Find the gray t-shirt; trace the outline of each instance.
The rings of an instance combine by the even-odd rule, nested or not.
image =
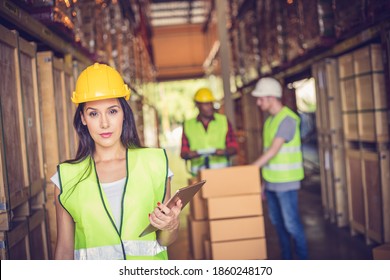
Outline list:
[[[293,139],[295,133],[296,127],[296,121],[292,118],[288,116],[284,119],[283,119],[279,126],[277,133],[276,132],[275,138],[279,137],[285,139],[286,143],[287,143]],[[279,192],[284,191],[298,190],[301,186],[301,182],[300,181],[296,181],[281,183],[272,183],[264,180],[265,184],[265,189],[271,191]]]

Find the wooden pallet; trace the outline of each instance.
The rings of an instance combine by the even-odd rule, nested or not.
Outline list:
[[[46,181],[56,172],[57,165],[60,161],[59,148],[59,138],[56,112],[55,107],[56,101],[54,93],[55,87],[54,88],[53,67],[53,54],[50,52],[39,52],[37,55],[38,75],[39,95],[41,111],[42,125],[42,135],[44,152],[45,174]]]
[[[363,182],[365,187],[365,202],[366,230],[367,242],[373,240],[380,243],[389,241],[390,234],[389,229],[390,221],[389,203],[390,205],[389,189],[390,185],[389,176],[390,154],[388,150],[376,151],[364,151],[362,153]]]
[[[345,175],[345,170],[344,151],[342,147],[339,143],[342,143],[341,139],[336,140],[332,140],[329,134],[328,136],[320,136],[318,140],[321,181],[321,195],[325,218],[330,220],[330,221],[340,227],[346,226],[349,222],[348,217],[348,194]]]
[[[364,189],[363,182],[361,178],[362,171],[361,160],[361,150],[346,150],[346,164],[347,176],[348,194],[349,218],[351,233],[353,235],[360,233],[364,234],[366,221],[364,209]]]
[[[40,114],[40,108],[38,90],[37,63],[36,60],[36,44],[32,42],[29,42],[19,37],[19,53],[21,66],[21,77],[23,100],[23,107],[26,135],[26,141],[28,161],[28,169],[30,184],[30,197],[35,196],[35,194],[44,190],[44,172],[43,153],[42,132]]]
[[[342,132],[343,128],[341,108],[341,95],[338,85],[339,81],[337,67],[338,69],[337,59],[326,58],[312,65],[312,72],[316,82],[317,109],[316,114],[316,120],[317,134],[319,149],[319,158],[320,162],[322,205],[323,205],[325,218],[329,219],[332,223],[336,223],[340,227],[348,224],[348,211],[347,192],[345,180],[345,169],[343,145],[343,136]]]
[[[48,236],[47,237],[46,216],[45,209],[40,209],[35,211],[29,216],[28,221],[30,248],[30,255],[32,260],[45,260],[49,259]]]
[[[365,235],[367,243],[377,242],[380,243],[389,241],[390,237],[390,182],[389,168],[390,164],[390,154],[389,150],[371,150],[362,149],[358,150],[347,150],[346,153],[348,192],[349,196],[350,224],[352,234],[361,233]]]
[[[49,243],[49,250],[51,256],[55,252],[55,248],[57,237],[57,232],[56,213],[54,195],[54,188],[56,188],[56,186],[52,183],[47,183],[47,187],[46,191],[47,197],[45,205],[47,220],[48,237]]]
[[[8,196],[6,201],[2,201],[1,204],[3,208],[0,212],[0,231],[12,230],[13,222],[22,219],[26,217],[30,214],[29,195],[29,188],[25,188],[17,192],[13,192]]]
[[[0,110],[1,116],[1,129],[7,133],[1,133],[1,141],[3,145],[0,149],[2,170],[1,174],[0,197],[1,203],[7,203],[2,206],[3,210],[9,208],[9,197],[22,191],[29,186],[29,182],[27,156],[25,128],[23,114],[23,110],[19,55],[18,50],[18,34],[7,29],[0,25],[0,60],[2,64],[0,68],[0,75],[7,78],[2,83],[0,90],[1,102]]]
[[[0,231],[0,256],[1,260],[27,260],[31,258],[30,249],[29,232],[27,219],[15,223],[12,230],[8,231]]]
[[[386,91],[384,68],[382,57],[382,46],[379,44],[369,44],[350,53],[343,55],[338,58],[338,66],[340,81],[341,100],[343,113],[344,134],[346,140],[353,141],[382,142],[388,142],[390,138],[389,135],[389,125],[388,118],[389,114],[388,99],[388,91]]]

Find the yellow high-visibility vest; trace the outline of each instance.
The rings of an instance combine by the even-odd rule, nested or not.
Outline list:
[[[269,116],[264,124],[263,135],[263,142],[264,151],[269,149],[278,130],[280,123],[288,116],[292,118],[296,121],[295,133],[293,139],[287,143],[284,143],[279,151],[266,165],[262,167],[262,175],[265,180],[269,182],[279,183],[297,181],[304,179],[303,160],[301,148],[300,127],[300,118],[291,110],[287,107],[283,107],[281,111],[274,116]]]
[[[90,156],[77,164],[63,163],[58,166],[58,173],[60,177],[61,189],[59,200],[63,207],[67,210],[74,220],[75,224],[75,234],[74,255],[75,259],[112,259],[163,260],[168,258],[166,247],[160,245],[156,239],[156,233],[151,233],[143,237],[137,237],[149,223],[148,214],[154,210],[158,202],[162,202],[165,196],[168,165],[164,149],[140,148],[138,149],[128,149],[126,157],[127,175],[122,202],[121,225],[119,229],[115,226],[113,217],[104,192],[99,183],[94,161]]]
[[[222,115],[223,114],[214,113],[214,119],[209,123],[206,131],[202,123],[195,118],[185,121],[184,126],[184,130],[188,140],[189,144],[191,150],[218,149],[226,149],[226,137],[228,130],[228,122],[226,116]],[[209,165],[210,169],[228,167],[228,162],[226,156],[209,156]],[[191,171],[195,176],[199,170],[204,164],[204,158],[202,157],[191,159]]]

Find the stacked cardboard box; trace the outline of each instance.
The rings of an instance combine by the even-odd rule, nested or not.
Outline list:
[[[193,259],[267,259],[266,248],[264,223],[261,199],[261,190],[259,173],[259,169],[254,166],[237,166],[220,169],[209,169],[201,171],[198,179],[206,180],[206,184],[190,203],[190,214],[188,218],[189,241]]]
[[[373,259],[376,260],[390,260],[390,243],[387,243],[374,247],[372,252],[373,254]]]

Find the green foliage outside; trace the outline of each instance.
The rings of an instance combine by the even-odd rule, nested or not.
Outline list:
[[[222,83],[220,79],[214,77],[210,77],[207,79],[197,79],[174,81],[170,81],[150,84],[145,86],[144,96],[147,103],[157,109],[160,128],[160,138],[164,143],[164,135],[181,126],[184,121],[197,115],[198,111],[192,98],[197,90],[202,87],[207,87],[211,89],[216,99],[220,101],[223,97]]]

